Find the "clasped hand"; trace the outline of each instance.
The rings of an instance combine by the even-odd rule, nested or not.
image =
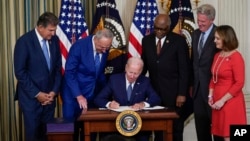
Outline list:
[[[209,98],[208,103],[212,109],[219,110],[224,106],[225,103],[226,102],[221,99],[215,102],[213,102],[213,98],[211,98],[213,97]]]
[[[52,103],[54,100],[55,93],[53,92],[47,93],[43,92],[39,92],[39,93],[37,97],[38,100],[41,104],[42,105],[44,106]]]

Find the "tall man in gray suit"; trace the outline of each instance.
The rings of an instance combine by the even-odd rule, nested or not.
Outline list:
[[[197,136],[198,141],[212,141],[211,130],[211,109],[208,104],[208,100],[209,84],[211,76],[211,67],[213,60],[214,54],[218,51],[215,45],[214,40],[214,34],[216,26],[213,22],[215,18],[215,11],[214,7],[208,4],[204,4],[197,8],[197,23],[199,28],[194,31],[192,37],[192,48],[191,59],[193,64],[192,95],[194,102],[194,110],[195,124]],[[219,141],[222,139],[218,137],[214,137],[214,141]]]

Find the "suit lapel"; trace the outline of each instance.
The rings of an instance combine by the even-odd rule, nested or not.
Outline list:
[[[105,63],[109,50],[104,53],[102,53],[101,61],[100,65],[100,68],[103,68],[105,64]]]
[[[41,61],[43,62],[41,62],[44,66],[46,68],[49,70],[47,64],[46,59],[43,53],[42,48],[40,44],[40,41],[39,41],[37,36],[35,32],[35,31],[34,29],[32,34],[34,35],[32,36],[34,45],[35,48],[39,47],[39,49],[34,49],[39,52],[38,54],[40,55],[36,57],[42,58],[41,59]]]
[[[207,52],[203,50],[207,50],[208,46],[209,48],[209,43],[213,42],[214,38],[214,33],[216,32],[214,32],[216,28],[213,24],[213,27],[207,38],[207,39],[204,44],[202,54],[201,52],[201,57],[203,53],[205,53]],[[198,37],[198,41],[196,45],[197,45],[196,51],[197,50],[198,50],[199,39],[200,37],[201,31]]]
[[[126,79],[125,72],[123,75],[119,75],[122,77],[118,80],[119,85],[117,86],[121,86],[121,90],[124,90],[122,91],[121,91],[121,95],[122,99],[126,99],[127,101],[127,90],[126,83]]]
[[[162,50],[161,48],[160,57],[163,53],[164,55],[166,51],[167,53],[167,49],[168,51],[169,49],[171,46],[171,44],[175,41],[173,40],[172,39],[172,35],[170,34],[168,34],[165,39],[163,43]]]
[[[132,92],[130,100],[131,103],[135,98],[136,96],[138,91],[137,90],[139,89],[140,85],[140,76],[136,81],[132,90]]]
[[[55,51],[56,48],[54,43],[56,43],[51,41],[53,40],[49,40],[48,42],[49,44],[50,56],[50,60],[51,64],[50,62],[51,70],[53,65],[54,67],[55,56],[56,52]]]

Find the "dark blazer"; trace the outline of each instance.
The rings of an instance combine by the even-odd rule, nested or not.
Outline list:
[[[177,34],[170,32],[166,37],[164,42],[159,56],[157,55],[156,50],[155,34],[151,34],[146,36],[142,39],[142,58],[144,62],[144,66],[143,73],[144,74],[148,71],[151,82],[153,87],[160,96],[163,104],[165,106],[171,107],[175,107],[176,103],[176,99],[177,95],[181,95],[185,96],[187,92],[188,86],[188,71],[189,73],[188,65],[189,61],[188,54],[188,47],[185,38]]]
[[[58,37],[54,36],[48,41],[49,45],[50,57],[50,69],[48,68],[47,63],[40,44],[37,36],[35,30],[31,30],[33,31],[28,32],[19,38],[16,43],[14,51],[14,67],[15,75],[17,79],[17,85],[16,90],[15,99],[19,101],[18,103],[24,117],[25,141],[46,140],[46,124],[51,120],[53,120],[55,111],[56,99],[50,104],[44,106],[39,102],[35,96],[40,92],[44,92],[48,93],[52,91],[58,94],[60,89],[61,81],[62,77],[61,72],[62,63],[61,62],[61,56]]]
[[[22,109],[30,111],[30,114],[35,114],[31,112],[37,112],[42,107],[39,101],[35,97],[40,91],[48,93],[48,92],[53,91],[57,94],[59,93],[61,82],[61,69],[62,65],[61,60],[61,55],[59,45],[59,40],[57,36],[53,36],[51,40],[49,40],[49,46],[51,62],[51,69],[49,70],[41,47],[37,36],[34,29],[21,37],[17,40],[14,51],[14,65],[15,75],[17,79],[16,97],[19,101],[19,103]],[[53,104],[49,105],[55,107],[55,104]]]
[[[208,101],[207,96],[208,96],[209,88],[209,84],[211,77],[211,66],[213,61],[214,55],[218,50],[214,42],[214,37],[216,26],[214,25],[205,43],[200,57],[199,58],[198,49],[198,44],[201,32],[199,29],[195,30],[192,35],[192,47],[191,60],[193,64],[193,71],[192,69],[193,75],[193,81],[192,79],[193,87],[193,98],[195,98],[197,94],[198,86],[200,87],[202,97],[203,97],[206,102]]]
[[[160,99],[152,87],[148,78],[144,76],[139,76],[134,85],[132,92],[130,101],[127,100],[126,83],[125,73],[120,73],[118,74],[111,75],[110,79],[109,79],[108,83],[103,89],[96,97],[94,101],[95,104],[99,107],[105,107],[108,102],[112,100],[114,100],[120,104],[120,106],[128,106],[145,101],[146,102],[150,104],[150,106],[160,105]]]

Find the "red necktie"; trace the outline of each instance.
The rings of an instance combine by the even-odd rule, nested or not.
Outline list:
[[[156,46],[157,46],[157,55],[159,55],[161,50],[161,39],[159,39]]]

